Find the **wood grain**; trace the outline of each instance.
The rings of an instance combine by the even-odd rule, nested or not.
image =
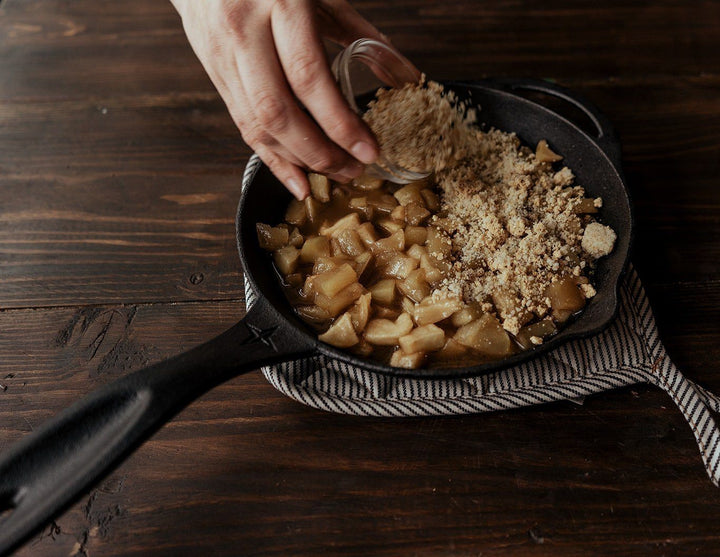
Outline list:
[[[116,555],[520,555],[717,555],[720,492],[708,482],[689,429],[668,397],[651,387],[627,388],[587,398],[583,405],[564,402],[524,410],[454,418],[396,419],[357,418],[317,412],[283,397],[257,372],[227,382],[188,407],[110,476],[18,552],[19,556]],[[189,349],[223,331],[244,314],[244,298],[234,236],[234,214],[243,167],[250,153],[185,39],[180,22],[169,2],[90,0],[0,0],[0,322],[0,450],[83,395],[125,373]],[[693,379],[720,393],[720,114],[720,2],[670,0],[590,3],[565,0],[480,1],[360,0],[352,3],[428,74],[441,80],[509,75],[551,78],[585,95],[611,118],[622,140],[624,168],[636,207],[636,231],[633,259],[651,299],[663,340],[675,362]]]

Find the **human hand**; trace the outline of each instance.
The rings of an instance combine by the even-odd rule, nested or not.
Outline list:
[[[337,87],[326,60],[322,39],[327,38],[344,46],[363,36],[386,42],[385,37],[343,0],[171,0],[181,16],[186,34],[195,52],[224,101],[245,142],[255,151],[277,177],[300,200],[310,192],[305,169],[329,175],[334,180],[346,182],[363,173],[364,164],[373,163],[378,155],[378,144],[370,129],[350,108]]]

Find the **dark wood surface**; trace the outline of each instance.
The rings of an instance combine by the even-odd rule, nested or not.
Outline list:
[[[720,491],[707,480],[690,430],[668,397],[654,388],[637,386],[590,397],[580,406],[566,401],[529,409],[465,417],[414,419],[357,418],[322,413],[286,399],[255,373],[227,382],[182,412],[112,474],[19,551],[22,556],[113,555],[720,555]],[[1,450],[86,393],[128,371],[181,352],[221,332],[244,314],[244,297],[234,239],[233,218],[243,166],[250,154],[193,54],[169,1],[0,0],[0,446]],[[718,393],[720,384],[720,2],[663,0],[442,2],[416,0],[397,2],[358,1],[355,5],[428,74],[438,79],[512,75],[552,78],[586,95],[614,121],[623,142],[625,168],[636,206],[637,228],[633,259],[650,296],[664,341],[673,359],[689,377]]]

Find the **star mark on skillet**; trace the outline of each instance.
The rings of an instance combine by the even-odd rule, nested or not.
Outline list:
[[[241,344],[252,344],[258,342],[260,342],[276,351],[278,351],[272,339],[271,338],[277,329],[277,326],[273,326],[263,329],[251,324],[246,325],[251,335]]]

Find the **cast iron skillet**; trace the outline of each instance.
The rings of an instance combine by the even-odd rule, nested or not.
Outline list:
[[[318,341],[315,332],[295,315],[283,295],[268,255],[259,248],[254,225],[258,222],[279,223],[290,195],[265,167],[258,164],[256,174],[242,195],[237,214],[237,244],[242,265],[258,299],[243,320],[218,337],[190,351],[127,376],[92,393],[7,450],[0,459],[0,509],[7,512],[0,526],[0,554],[13,550],[110,471],[175,414],[205,392],[232,377],[268,365],[307,356],[317,352],[381,374],[436,378],[480,375],[527,360],[570,339],[590,335],[608,325],[616,311],[618,281],[626,264],[632,229],[631,204],[620,172],[620,147],[609,123],[595,108],[577,95],[547,82],[527,80],[492,80],[477,82],[453,82],[446,85],[481,107],[480,119],[486,126],[514,132],[531,146],[546,138],[553,149],[565,155],[565,162],[592,196],[603,196],[602,220],[617,232],[618,238],[614,252],[599,262],[594,280],[598,292],[580,317],[551,340],[537,348],[498,362],[465,368],[405,370],[366,361]],[[537,91],[566,101],[583,111],[597,129],[594,138],[557,114],[520,96],[518,91]]]

